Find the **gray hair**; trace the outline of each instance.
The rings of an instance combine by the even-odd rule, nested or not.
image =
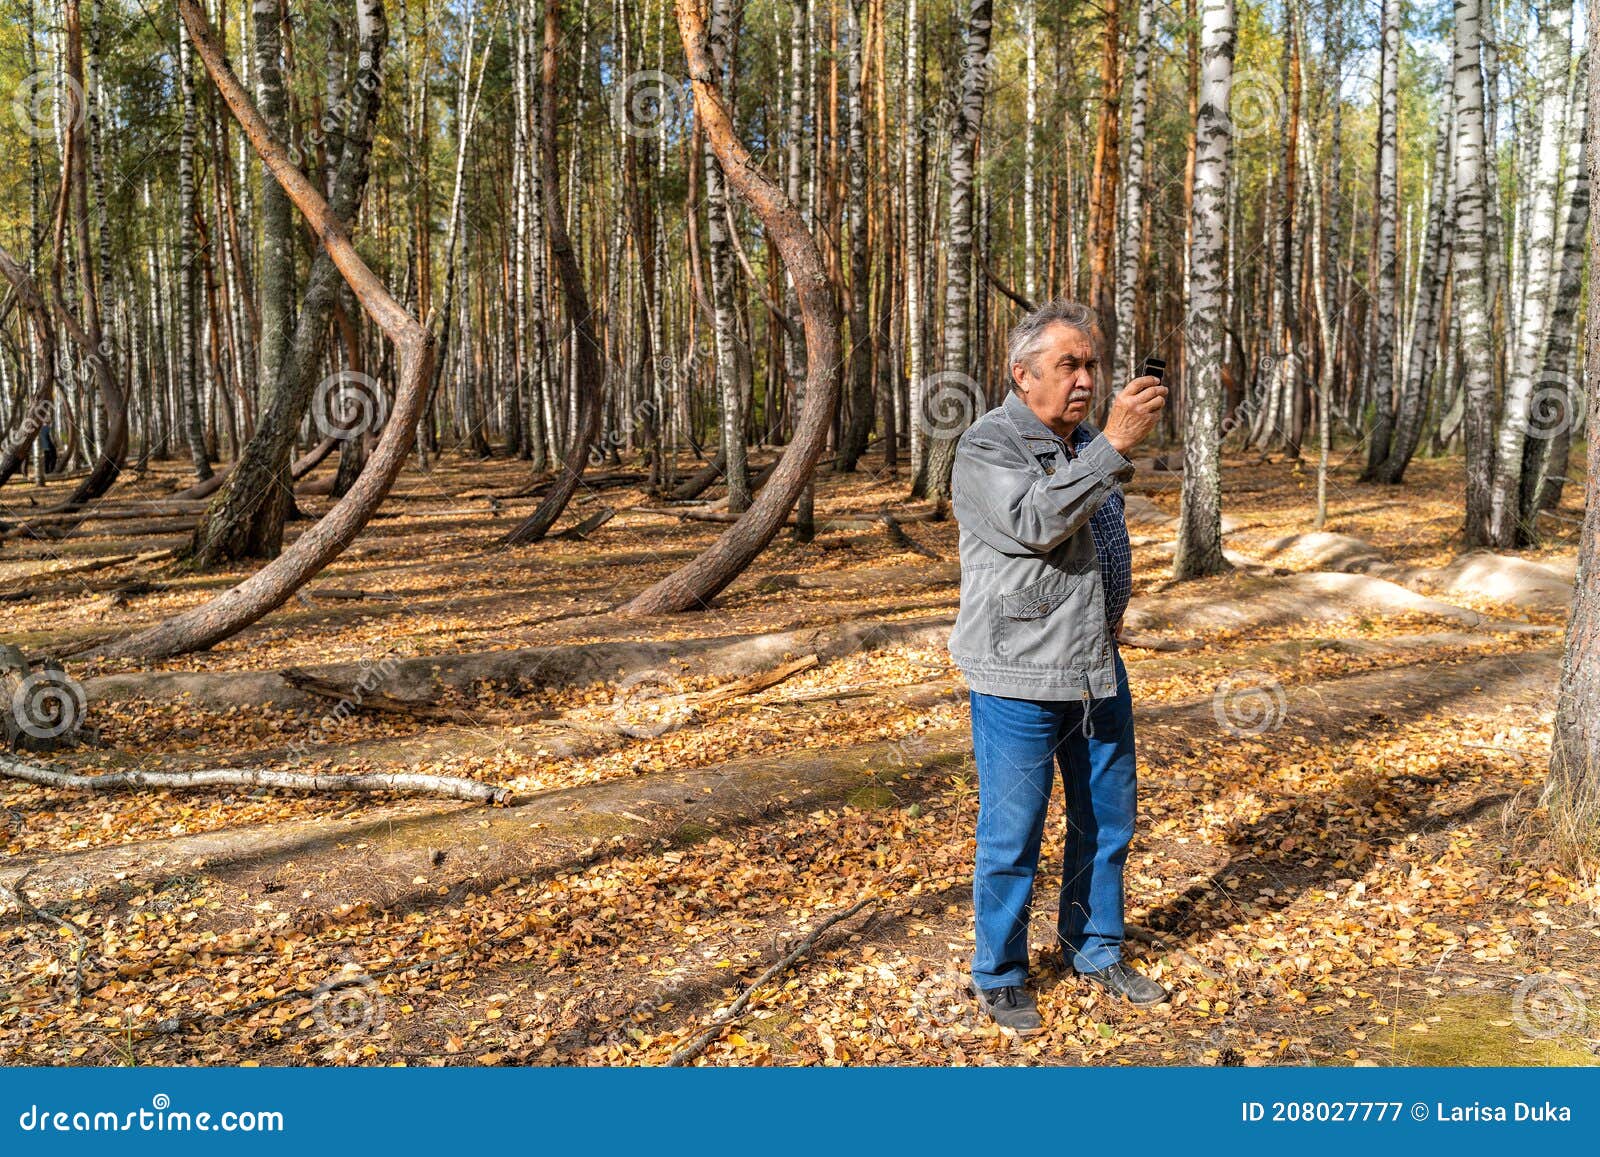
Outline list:
[[[1016,388],[1015,378],[1011,375],[1011,368],[1018,363],[1024,364],[1030,372],[1035,372],[1032,359],[1050,326],[1063,324],[1081,332],[1098,346],[1100,337],[1098,319],[1093,309],[1081,303],[1062,299],[1045,302],[1024,317],[1009,331],[1006,374],[1008,383],[1012,389]]]

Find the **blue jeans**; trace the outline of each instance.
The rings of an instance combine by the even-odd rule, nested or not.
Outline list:
[[[1064,957],[1078,970],[1100,970],[1121,959],[1124,895],[1123,870],[1136,816],[1136,761],[1131,699],[1121,655],[1116,656],[1117,694],[1091,703],[1086,727],[1082,701],[1036,701],[969,692],[980,796],[974,888],[976,942],[971,974],[978,988],[1023,984],[1029,972],[1028,931],[1033,887],[1049,800],[1058,764],[1065,788],[1068,821],[1057,931]]]

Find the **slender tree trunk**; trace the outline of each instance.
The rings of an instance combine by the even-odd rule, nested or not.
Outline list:
[[[203,481],[211,476],[212,470],[203,432],[198,381],[196,300],[199,255],[196,243],[195,223],[196,201],[194,170],[194,150],[196,134],[196,115],[192,65],[188,37],[179,32],[179,88],[181,100],[181,129],[178,154],[178,196],[179,236],[177,282],[179,329],[179,363],[180,403],[183,407],[185,436],[197,479]]]
[[[1114,256],[1117,232],[1117,195],[1119,187],[1121,66],[1120,27],[1120,0],[1101,0],[1104,24],[1100,70],[1100,96],[1094,165],[1091,180],[1089,216],[1089,300],[1098,316],[1112,352],[1117,348]]]
[[[1397,282],[1396,216],[1398,200],[1397,120],[1398,116],[1398,65],[1400,50],[1400,0],[1382,0],[1382,48],[1376,206],[1375,210],[1377,291],[1373,318],[1374,332],[1372,380],[1376,413],[1363,478],[1373,479],[1389,455],[1394,423],[1395,349]]]
[[[984,111],[992,17],[992,0],[969,0],[960,90],[951,145],[949,214],[945,246],[947,273],[944,322],[943,371],[932,395],[924,389],[916,418],[929,424],[930,450],[916,493],[942,500],[948,499],[957,439],[979,412],[984,394],[981,385],[973,379],[970,314],[972,299],[972,277],[976,146]]]
[[[1236,37],[1233,0],[1200,0],[1201,72],[1198,95],[1189,298],[1186,331],[1186,378],[1184,394],[1184,467],[1174,577],[1184,579],[1218,573],[1229,568],[1222,549],[1220,454],[1225,274],[1226,195],[1232,148],[1231,126],[1228,118]]]
[[[1116,345],[1111,377],[1113,385],[1130,379],[1137,371],[1138,320],[1135,313],[1143,237],[1144,212],[1143,197],[1147,103],[1154,0],[1138,0],[1138,24],[1134,48],[1128,150],[1128,164],[1123,202],[1122,237],[1116,293]]]
[[[1591,133],[1590,120],[1592,112],[1587,99],[1589,61],[1586,51],[1579,56],[1574,93],[1573,123],[1578,126],[1579,138],[1568,164],[1570,190],[1565,197],[1566,219],[1541,383],[1530,400],[1530,433],[1525,460],[1521,501],[1523,526],[1529,537],[1537,537],[1537,512],[1558,508],[1569,464],[1576,403],[1580,388],[1572,380],[1571,361],[1574,323],[1581,297],[1586,235],[1591,208],[1586,159]]]
[[[1389,452],[1374,474],[1375,479],[1392,484],[1400,483],[1419,442],[1427,409],[1435,355],[1440,343],[1440,316],[1450,259],[1453,221],[1449,159],[1450,125],[1441,125],[1436,145],[1431,205],[1417,277],[1415,320],[1413,324]]]
[[[574,364],[578,410],[556,480],[538,508],[502,540],[508,545],[523,545],[541,540],[557,521],[580,482],[589,451],[598,433],[603,403],[603,356],[575,248],[568,234],[560,194],[557,142],[558,113],[557,86],[559,51],[562,40],[559,0],[545,0],[544,51],[542,66],[542,138],[540,152],[545,223],[551,252],[561,284],[575,352]]]
[[[1586,340],[1587,444],[1587,505],[1580,537],[1576,578],[1557,702],[1549,775],[1542,802],[1548,805],[1558,842],[1569,858],[1592,866],[1600,849],[1600,310],[1589,309]],[[1587,53],[1592,63],[1600,49],[1600,21],[1590,15]],[[1588,104],[1593,108],[1600,98],[1600,69],[1588,70]],[[1593,246],[1588,257],[1590,285],[1600,285],[1600,246]],[[1590,186],[1600,175],[1600,156],[1592,151],[1586,158]],[[1600,238],[1600,201],[1591,201],[1591,235]]]
[[[863,79],[862,0],[848,0],[848,128],[847,164],[850,265],[850,345],[849,350],[850,422],[840,448],[838,462],[841,473],[853,472],[868,443],[873,425],[872,369],[873,333],[870,318],[870,293],[867,246],[867,191],[862,89]]]
[[[1035,305],[1041,301],[1037,267],[1036,186],[1036,141],[1038,109],[1037,28],[1037,0],[1024,0],[1023,24],[1025,57],[1024,196],[1024,293]],[[1138,133],[1143,131],[1143,106],[1136,106],[1135,115]],[[1145,52],[1146,66],[1148,59],[1148,43],[1141,37],[1140,46]],[[1136,102],[1143,96],[1138,84],[1136,63]],[[1150,0],[1141,0],[1141,20]],[[1138,144],[1132,144],[1131,149],[1139,148]]]
[[[1484,87],[1480,61],[1480,0],[1454,0],[1453,64],[1454,74],[1456,238],[1452,255],[1455,303],[1464,374],[1464,422],[1466,449],[1466,485],[1465,544],[1469,549],[1487,544],[1494,447],[1493,440],[1494,385],[1492,373],[1492,343],[1485,269],[1485,152]]]
[[[919,97],[920,60],[918,0],[906,0],[903,88],[904,109],[903,152],[904,248],[905,258],[904,287],[908,385],[907,422],[910,460],[914,481],[925,477],[927,453],[924,425],[920,418],[926,371],[922,294],[924,275],[921,236],[924,214],[921,162],[922,140]]]
[[[1525,445],[1530,433],[1530,405],[1542,375],[1556,270],[1556,248],[1561,206],[1562,151],[1566,129],[1572,7],[1570,0],[1552,0],[1545,9],[1538,42],[1539,128],[1526,221],[1519,232],[1527,247],[1526,273],[1522,291],[1509,303],[1520,315],[1496,447],[1487,540],[1491,546],[1509,550],[1529,540],[1523,530],[1521,502]]]
[[[57,509],[72,511],[107,492],[119,476],[124,463],[128,434],[127,396],[118,375],[116,349],[102,321],[98,283],[103,271],[96,270],[90,225],[85,111],[80,103],[85,92],[79,0],[65,0],[66,49],[65,62],[67,104],[63,112],[64,144],[61,187],[58,194],[53,234],[52,292],[58,317],[73,343],[78,369],[86,366],[104,414],[104,429],[95,445],[90,472]],[[82,316],[70,306],[63,284],[64,267],[74,263]],[[86,400],[78,408],[86,428],[93,405]],[[65,238],[70,220],[74,244],[69,256]]]

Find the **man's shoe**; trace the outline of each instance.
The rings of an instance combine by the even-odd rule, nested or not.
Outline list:
[[[974,989],[979,1004],[992,1020],[1003,1029],[1020,1037],[1039,1032],[1043,1027],[1042,1020],[1038,1012],[1036,998],[1021,984],[990,989]]]
[[[1077,971],[1079,975],[1114,995],[1122,997],[1137,1007],[1150,1007],[1170,1000],[1170,993],[1160,984],[1136,971],[1124,961],[1118,960],[1106,968],[1098,971]]]

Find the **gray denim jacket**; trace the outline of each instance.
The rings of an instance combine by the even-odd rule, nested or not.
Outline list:
[[[1064,440],[1041,421],[1016,392],[1009,392],[1003,404],[982,415],[959,439],[953,470],[952,509],[959,524],[960,608],[948,645],[951,655],[973,691],[1009,697],[1048,700],[1102,699],[1116,694],[1114,643],[1106,617],[1105,596],[1089,518],[1106,497],[1134,474],[1134,466],[1098,432],[1070,458]],[[1036,456],[1054,450],[1054,467],[1048,469]]]

